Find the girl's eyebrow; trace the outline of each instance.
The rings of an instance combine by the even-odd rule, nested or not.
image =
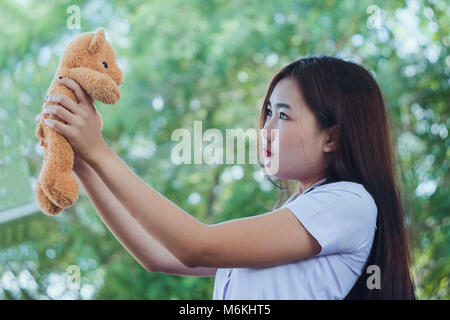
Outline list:
[[[275,106],[276,108],[280,109],[282,108],[291,109],[290,105],[285,103],[276,103]],[[271,102],[269,99],[268,104],[270,106],[271,106]]]

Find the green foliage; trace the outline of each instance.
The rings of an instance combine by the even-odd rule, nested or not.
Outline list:
[[[236,165],[244,170],[244,175],[233,175],[233,165],[174,165],[170,160],[172,147],[171,134],[176,128],[186,128],[192,132],[194,120],[203,120],[203,129],[251,128],[257,126],[262,99],[273,74],[286,64],[306,54],[328,54],[354,59],[373,71],[388,101],[393,133],[398,146],[398,166],[405,180],[405,193],[413,220],[414,277],[417,282],[417,293],[420,299],[449,299],[449,224],[450,200],[448,188],[449,148],[448,130],[450,57],[448,51],[450,45],[449,4],[444,0],[392,1],[316,1],[178,1],[114,1],[92,0],[88,1],[54,1],[44,4],[38,1],[2,2],[0,6],[0,200],[0,211],[33,201],[32,183],[38,175],[42,161],[42,152],[34,135],[36,115],[40,112],[44,97],[65,46],[77,34],[104,27],[117,53],[118,63],[125,72],[121,99],[116,106],[97,105],[104,122],[103,134],[107,142],[143,180],[203,222],[211,224],[230,219],[264,213],[277,200],[277,191],[265,182],[254,179],[258,165]],[[0,299],[94,298],[99,299],[211,299],[215,278],[187,277],[148,272],[134,260],[106,228],[85,196],[81,196],[78,203],[54,218],[38,213],[0,226]],[[68,290],[64,283],[69,265],[78,265],[81,269],[81,290]],[[81,7],[81,31],[66,28],[67,8],[74,3]],[[2,236],[21,229],[25,236],[16,239]],[[198,205],[188,202],[189,196],[195,192],[201,197]],[[163,101],[163,108],[157,108],[157,101]]]

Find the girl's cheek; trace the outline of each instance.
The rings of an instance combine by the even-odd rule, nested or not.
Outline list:
[[[280,145],[283,145],[292,146],[297,143],[299,142],[300,137],[298,133],[293,130],[287,130],[284,128],[280,128],[278,132],[279,133],[279,137]]]

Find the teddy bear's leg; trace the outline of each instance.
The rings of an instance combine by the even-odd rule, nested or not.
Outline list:
[[[79,188],[75,177],[72,173],[74,157],[73,150],[66,138],[50,127],[44,124],[42,127],[45,138],[45,158],[40,176],[40,183],[45,194],[57,207],[66,208],[72,206],[78,199]]]
[[[37,179],[35,186],[35,193],[38,204],[42,211],[43,212],[48,215],[56,215],[64,209],[55,205],[47,196],[44,192],[40,183],[40,179]],[[45,141],[43,133],[42,124],[38,121],[35,133],[36,137],[39,138],[39,143],[41,146],[45,146],[44,141]],[[44,152],[44,163],[46,159],[46,154]]]
[[[44,213],[52,216],[57,214],[63,210],[64,209],[57,206],[51,202],[45,194],[39,181],[39,179],[36,183],[35,188],[35,192],[38,204],[42,211]]]

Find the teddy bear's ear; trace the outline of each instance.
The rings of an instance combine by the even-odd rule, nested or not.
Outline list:
[[[88,48],[88,51],[91,55],[96,53],[102,46],[105,40],[105,38],[104,29],[101,28],[97,30],[92,39]]]

